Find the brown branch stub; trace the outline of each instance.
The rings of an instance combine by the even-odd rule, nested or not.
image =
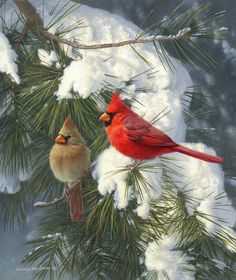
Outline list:
[[[38,31],[41,32],[43,29],[43,21],[39,14],[37,13],[35,8],[31,3],[26,0],[14,0],[15,5],[16,5],[19,10],[24,16],[26,20],[28,25],[34,28]]]
[[[28,24],[33,27],[37,31],[47,40],[56,42],[64,44],[70,46],[74,48],[87,50],[92,49],[116,48],[128,45],[141,44],[151,43],[159,41],[169,41],[178,40],[182,39],[186,37],[190,34],[191,30],[188,28],[179,32],[178,34],[174,35],[165,36],[163,35],[145,38],[134,39],[126,40],[118,42],[105,43],[95,44],[87,45],[89,44],[82,44],[75,42],[71,40],[68,40],[57,35],[51,33],[44,29],[43,25],[43,21],[40,16],[36,11],[33,5],[32,5],[26,0],[14,0],[15,5],[17,6],[20,11],[24,16]]]

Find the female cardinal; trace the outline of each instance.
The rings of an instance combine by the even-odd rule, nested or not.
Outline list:
[[[167,153],[178,152],[185,154],[192,157],[200,159],[205,161],[219,163],[223,162],[223,159],[219,157],[192,150],[176,143],[167,135],[153,126],[134,112],[125,104],[120,99],[118,92],[115,92],[110,103],[107,108],[105,113],[100,118],[105,124],[108,137],[112,146],[113,146],[121,153],[129,157],[140,160],[148,160]]]
[[[67,183],[69,188],[70,208],[70,215],[72,221],[80,221],[83,217],[84,208],[83,204],[81,184],[81,179],[85,174],[89,167],[90,163],[90,151],[88,147],[87,147],[83,138],[73,123],[70,117],[67,117],[60,131],[50,152],[50,165],[54,175],[59,181]]]

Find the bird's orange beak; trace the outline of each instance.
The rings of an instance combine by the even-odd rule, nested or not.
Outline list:
[[[110,116],[106,113],[104,113],[99,119],[104,122],[109,122],[110,120]]]
[[[55,140],[56,143],[60,144],[64,144],[66,142],[65,138],[61,135],[58,135]]]

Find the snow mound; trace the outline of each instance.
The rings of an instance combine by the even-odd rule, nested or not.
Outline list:
[[[94,177],[98,179],[98,190],[103,196],[114,191],[114,196],[115,204],[118,209],[122,209],[127,207],[129,200],[136,195],[139,205],[137,209],[137,213],[141,218],[147,219],[149,215],[150,209],[150,204],[151,200],[156,198],[160,196],[162,192],[159,182],[160,174],[161,170],[157,170],[153,173],[149,172],[141,171],[141,173],[151,187],[147,186],[149,189],[147,192],[144,188],[142,191],[142,194],[137,193],[133,193],[132,186],[127,186],[126,182],[128,171],[121,171],[121,169],[127,166],[132,164],[132,160],[116,151],[111,145],[110,147],[101,153],[97,160],[96,168],[93,173]],[[156,163],[160,160],[156,159],[148,162],[150,163]]]
[[[133,47],[139,53],[151,64],[149,65],[129,46],[125,46],[117,48],[112,48],[92,50],[80,50],[81,57],[74,52],[72,47],[63,44],[66,54],[74,60],[64,70],[64,74],[58,89],[55,93],[58,99],[68,98],[72,98],[72,90],[85,99],[92,92],[97,92],[106,85],[112,84],[114,88],[119,88],[124,85],[124,81],[128,81],[134,77],[132,86],[126,89],[134,94],[135,90],[145,89],[151,92],[160,93],[169,89],[182,94],[182,91],[178,89],[191,85],[190,79],[187,72],[176,60],[172,60],[173,66],[177,67],[178,75],[173,74],[168,68],[163,66],[156,54],[155,50],[151,42],[148,44],[137,44]],[[74,37],[84,44],[94,44],[123,41],[124,40],[134,39],[137,34],[141,30],[134,24],[117,15],[108,12],[83,5],[78,8],[49,28],[49,32],[55,33],[63,27],[73,26],[80,19],[81,25],[79,29],[73,30],[64,35],[63,38],[70,40]],[[31,0],[40,15],[43,15],[44,21],[44,26],[47,27],[54,19],[55,14],[50,13],[57,4],[56,12],[59,12],[58,17],[63,13],[63,3],[56,1]],[[6,4],[5,15],[6,22],[10,19],[12,24],[18,20],[15,15],[11,15],[14,5],[11,0]],[[50,64],[50,58],[48,61],[48,56],[55,56],[52,53],[47,55],[45,51],[39,53],[47,57],[46,62]],[[67,4],[67,8],[75,3],[72,2]],[[19,22],[18,29],[22,30],[22,26]]]
[[[11,79],[17,83],[18,84],[21,82],[17,73],[18,69],[16,62],[17,58],[17,56],[15,52],[12,48],[6,36],[0,31],[0,72],[10,75]]]
[[[184,191],[189,199],[186,203],[186,207],[189,214],[192,215],[196,211],[203,213],[205,217],[198,216],[198,219],[205,224],[207,230],[211,233],[215,233],[220,230],[224,224],[220,221],[224,220],[229,227],[233,227],[236,221],[236,211],[231,205],[231,203],[224,190],[224,175],[221,166],[217,164],[210,163],[177,153],[173,153],[169,156],[173,159],[175,159],[179,166],[172,166],[172,169],[176,170],[180,176],[174,176],[173,172],[169,174],[175,182],[178,187]],[[194,150],[214,155],[216,154],[214,150],[201,143],[196,144],[192,143],[183,143],[183,145]]]
[[[51,51],[49,52],[43,49],[38,49],[38,55],[42,65],[48,66],[52,66],[54,63],[58,68],[59,66],[58,59],[57,55],[55,51]]]
[[[151,67],[129,46],[125,46],[117,48],[90,50],[80,50],[82,57],[75,57],[70,47],[67,51],[68,55],[75,60],[68,66],[64,70],[64,74],[61,80],[58,91],[55,93],[59,99],[72,97],[71,92],[72,90],[84,98],[88,97],[92,92],[96,93],[105,86],[111,85],[115,88],[121,88],[124,82],[132,80],[133,84],[128,90],[133,93],[141,88],[147,89],[148,91],[159,92],[168,88],[172,82],[170,82],[171,76],[171,72],[165,69],[156,55],[153,45],[151,44],[138,44],[134,46],[135,50],[143,56],[147,61],[151,63]],[[83,20],[83,24],[87,27],[83,30],[85,31],[80,37],[81,42],[89,44],[95,44],[122,41],[135,38],[139,28],[132,23],[116,15],[100,10],[82,6],[76,13],[76,18],[72,14],[69,19],[71,25],[78,17]],[[188,75],[184,68],[178,66],[181,70],[184,77]],[[180,84],[185,83],[189,86],[189,79],[183,79]],[[71,33],[68,37],[76,34]],[[65,22],[68,24],[68,17]],[[55,27],[51,32],[55,31]]]
[[[31,175],[30,173],[25,173],[27,172],[20,171],[18,175],[19,176],[17,176],[10,174],[6,174],[2,172],[0,172],[0,192],[8,193],[9,194],[13,194],[19,191],[20,190],[19,183],[22,182],[23,182],[29,179]]]
[[[158,245],[156,242],[150,242],[146,250],[145,255],[145,264],[148,270],[154,270],[158,272],[158,279],[167,279],[164,273],[165,271],[168,275],[168,279],[183,280],[191,280],[195,279],[194,274],[194,267],[187,263],[188,257],[180,251],[174,249],[177,243],[177,239],[176,236],[166,236],[160,240]]]

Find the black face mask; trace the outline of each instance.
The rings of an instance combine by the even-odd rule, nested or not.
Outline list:
[[[114,112],[109,112],[111,113],[105,112],[109,115],[110,119],[110,120],[106,122],[105,121],[105,125],[106,127],[111,125],[113,117],[117,114]]]

